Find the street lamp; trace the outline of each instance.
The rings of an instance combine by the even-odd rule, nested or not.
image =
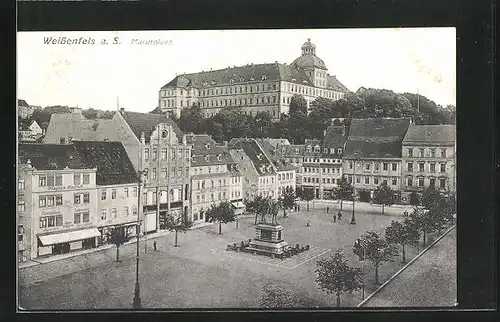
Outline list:
[[[366,247],[365,243],[361,243],[361,241],[359,238],[354,242],[362,247],[363,251],[362,271],[362,300],[364,300],[365,294],[365,281],[364,283],[365,277],[365,269],[366,251]]]
[[[140,252],[139,251],[140,229],[140,224],[141,204],[141,192],[142,176],[148,174],[148,167],[143,170],[137,172],[138,184],[138,202],[137,217],[136,232],[137,242],[136,265],[136,278],[134,294],[133,301],[133,309],[141,309],[141,303],[139,283],[139,256]]]
[[[352,205],[353,205],[352,209],[352,213],[351,220],[350,224],[356,224],[355,215],[355,200],[356,196],[355,189],[356,177],[355,179],[356,171],[356,161],[360,160],[358,159],[360,158],[355,158],[353,161],[353,201]]]

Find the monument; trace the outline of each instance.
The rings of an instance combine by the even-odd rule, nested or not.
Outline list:
[[[280,255],[284,253],[289,247],[288,243],[283,239],[283,226],[276,223],[271,223],[261,222],[256,226],[255,231],[256,234],[254,240],[250,244],[245,250],[246,251],[254,253],[265,253],[271,255]]]

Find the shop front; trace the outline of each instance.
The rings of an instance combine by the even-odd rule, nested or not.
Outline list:
[[[59,232],[40,234],[37,235],[38,239],[38,256],[46,256],[63,254],[84,249],[96,248],[96,237],[102,236],[97,228],[88,228],[88,229]]]
[[[99,227],[98,226],[98,230],[100,233],[100,238],[98,238],[98,246],[102,246],[103,245],[108,244],[108,239],[110,235],[112,230],[113,230],[117,227],[122,227],[125,231],[125,235],[129,238],[136,237],[137,221],[133,221],[135,222],[130,222],[122,224],[116,224],[107,226]]]

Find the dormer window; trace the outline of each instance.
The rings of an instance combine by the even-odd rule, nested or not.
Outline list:
[[[208,143],[204,145],[206,146],[205,147],[206,149],[210,149],[210,144]]]
[[[244,80],[241,76],[240,78],[240,82],[243,82]]]
[[[337,154],[342,154],[342,148],[338,148],[337,152],[339,153]]]
[[[272,168],[273,167],[269,166],[267,168],[268,173],[272,173]]]
[[[211,82],[212,85],[215,85],[216,83],[215,79],[214,81],[213,79]]]
[[[333,148],[330,149],[330,154],[335,154],[335,149]]]
[[[319,146],[315,146],[314,151],[314,152],[318,153],[316,152],[320,152],[320,147]]]
[[[207,82],[203,82],[203,86],[207,86],[209,84]]]
[[[262,80],[266,80],[267,78],[267,76],[266,75],[262,75]]]
[[[328,153],[328,149],[326,148],[324,148],[323,153],[326,154]]]
[[[168,134],[168,132],[169,131],[165,130],[162,132],[162,138],[167,138]]]
[[[234,83],[234,79],[231,78],[230,81],[231,84]]]
[[[285,154],[286,151],[284,147],[282,150],[282,154]]]
[[[311,146],[307,146],[307,152],[311,152],[312,151]]]
[[[192,163],[195,163],[195,157],[196,156],[192,155],[191,160]]]
[[[220,154],[218,155],[217,156],[217,160],[220,161],[222,160],[222,155]]]
[[[262,160],[262,154],[258,154],[257,156],[258,160]]]
[[[299,153],[299,149],[297,147],[295,150],[296,155],[297,154]]]
[[[208,162],[210,161],[210,156],[208,155],[205,156],[205,161]]]
[[[294,78],[291,79],[292,82],[296,82],[296,79]]]
[[[253,77],[252,75],[250,78],[250,81],[254,81],[255,79],[254,75]]]

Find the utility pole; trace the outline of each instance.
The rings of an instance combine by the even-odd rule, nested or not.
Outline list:
[[[136,253],[136,278],[134,295],[133,300],[133,309],[137,309],[141,308],[141,303],[139,283],[139,263],[140,253],[139,249],[140,241],[140,217],[143,209],[141,209],[141,195],[142,175],[147,173],[147,167],[145,170],[137,172],[138,180],[138,192],[137,199],[138,197],[137,205],[138,203],[137,212],[136,237],[137,238]],[[141,162],[138,163],[141,164]]]
[[[355,182],[356,168],[356,159],[354,159],[353,162],[353,199],[352,206],[353,204],[352,211],[351,224],[356,224],[355,215],[355,201],[356,195],[355,190],[355,186],[356,180]]]

